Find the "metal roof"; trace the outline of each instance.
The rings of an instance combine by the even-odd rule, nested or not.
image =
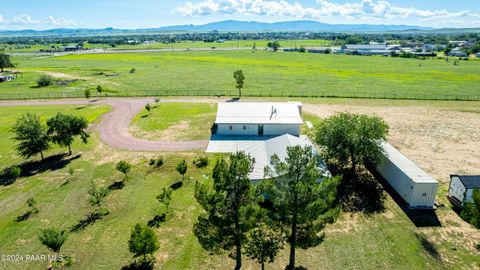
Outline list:
[[[233,140],[230,138],[224,140],[220,139],[210,140],[209,144],[207,148],[207,152],[214,153],[227,153],[244,152],[254,158],[255,162],[253,170],[248,177],[252,180],[257,180],[264,179],[264,169],[266,166],[270,166],[270,160],[272,156],[276,154],[283,161],[287,156],[287,147],[299,145],[303,147],[311,145],[314,150],[313,145],[307,137],[298,137],[287,134],[284,135],[268,139],[259,139],[259,137],[253,137],[248,140],[244,139],[237,140]],[[318,166],[323,170],[324,175],[331,176],[324,164],[323,163]]]
[[[431,176],[418,166],[411,160],[404,155],[397,149],[387,142],[382,142],[381,145],[385,152],[387,158],[409,177],[413,181],[419,183],[438,183],[438,181],[431,177]]]
[[[383,50],[387,48],[387,45],[385,44],[346,44],[345,47],[346,49],[355,50]]]
[[[480,188],[480,175],[452,175],[449,177],[458,177],[465,187],[467,189],[473,189]]]
[[[218,104],[217,114],[215,123],[218,124],[299,124],[303,124],[303,121],[301,117],[299,108],[302,103],[290,102],[281,103],[279,102],[272,102],[268,103],[264,102],[226,102]]]

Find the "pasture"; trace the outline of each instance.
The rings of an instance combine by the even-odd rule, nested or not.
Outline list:
[[[24,72],[24,77],[7,83],[0,84],[0,98],[28,98],[83,97],[84,89],[91,89],[94,96],[96,86],[101,84],[104,89],[102,96],[210,96],[219,95],[234,96],[238,94],[234,86],[233,71],[239,69],[244,71],[246,79],[243,95],[248,96],[260,96],[309,97],[314,96],[425,99],[480,99],[478,84],[480,80],[480,61],[473,59],[469,61],[460,61],[460,65],[454,65],[453,60],[437,59],[424,60],[383,57],[371,57],[340,55],[333,55],[254,51],[239,51],[135,53],[81,55],[69,55],[58,57],[38,57],[16,56],[13,61],[18,64],[18,69]],[[79,79],[66,87],[55,85],[44,88],[37,88],[35,81],[42,72],[59,79]],[[136,72],[129,73],[134,67]]]
[[[92,180],[108,188],[123,177],[114,167],[118,160],[125,159],[133,164],[131,177],[122,189],[112,189],[106,201],[110,214],[80,230],[71,232],[61,252],[74,257],[73,269],[118,269],[132,262],[127,243],[131,227],[138,222],[147,223],[156,214],[159,204],[156,198],[163,187],[167,187],[181,178],[174,168],[180,160],[186,159],[188,163],[187,179],[182,187],[174,191],[172,203],[173,216],[155,230],[160,240],[160,249],[155,255],[157,269],[233,269],[233,262],[226,253],[211,255],[201,248],[191,230],[201,209],[193,197],[195,182],[208,182],[216,156],[210,156],[210,166],[198,170],[191,162],[201,152],[161,153],[121,151],[110,148],[100,141],[94,131],[87,146],[74,145],[74,155],[81,154],[80,158],[68,160],[64,165],[41,171],[31,176],[21,177],[12,184],[0,187],[0,250],[2,254],[48,254],[48,250],[38,242],[39,230],[47,226],[58,226],[68,229],[80,222],[93,208],[87,204],[87,189]],[[423,102],[392,102],[387,106],[384,101],[340,100],[330,99],[326,102],[307,103],[305,107],[306,119],[318,124],[318,118],[343,110],[384,115],[393,129],[389,139],[442,182],[438,198],[441,204],[437,214],[442,227],[416,227],[386,192],[383,211],[367,212],[343,212],[336,223],[327,227],[325,240],[319,247],[298,251],[298,264],[308,269],[458,269],[476,269],[480,267],[479,253],[473,246],[480,238],[478,231],[461,220],[451,209],[444,196],[447,186],[445,174],[455,166],[466,172],[475,172],[474,162],[480,157],[473,155],[472,163],[460,164],[465,153],[478,150],[478,132],[468,127],[460,128],[459,123],[466,119],[475,125],[480,121],[478,112],[464,112],[465,103],[456,102],[431,104]],[[0,107],[1,151],[8,154],[0,160],[0,169],[21,162],[12,149],[8,131],[18,116],[27,111],[47,116],[54,115],[58,111],[86,116],[91,123],[108,110],[107,106],[69,106]],[[184,120],[186,116],[168,117],[182,108],[197,116],[208,114],[214,109],[214,103],[197,104],[189,108],[184,104],[161,103],[149,117],[144,110],[131,123],[147,133],[158,128],[164,131]],[[47,262],[0,262],[0,269],[46,269]],[[40,212],[21,222],[15,222],[16,217],[28,210],[24,202],[33,195],[38,202]],[[288,250],[284,249],[274,263],[266,265],[267,269],[283,269],[288,259]],[[163,156],[165,164],[159,168],[148,167],[148,159]],[[258,264],[244,258],[244,269],[259,269]],[[436,132],[437,128],[454,125],[443,133]],[[55,148],[48,155],[62,153],[66,150]],[[74,169],[73,179],[68,173],[69,168]],[[457,149],[457,155],[450,155],[452,149]],[[473,106],[479,103],[467,103]]]

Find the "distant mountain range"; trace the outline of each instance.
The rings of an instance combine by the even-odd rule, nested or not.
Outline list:
[[[437,29],[426,27],[406,25],[383,25],[361,24],[328,24],[320,22],[307,20],[279,22],[271,23],[252,21],[243,21],[228,20],[199,25],[180,25],[143,29],[116,29],[112,28],[98,29],[62,29],[40,30],[14,30],[0,31],[0,36],[81,36],[104,35],[117,35],[140,34],[170,32],[189,32],[224,31],[247,32],[284,31],[329,32],[424,32],[436,32],[440,33],[463,32],[480,32],[480,28],[464,29]]]
[[[300,21],[291,21],[270,23],[251,21],[242,21],[228,20],[200,25],[182,25],[162,27],[158,30],[171,31],[211,31],[215,30],[222,31],[304,31],[327,32],[355,32],[390,31],[413,30],[432,30],[433,28],[415,26],[401,25],[380,25],[358,24],[328,24],[320,22],[304,20]]]

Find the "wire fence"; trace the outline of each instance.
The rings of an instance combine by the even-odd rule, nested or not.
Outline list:
[[[306,98],[351,98],[374,99],[392,99],[415,100],[433,100],[456,101],[480,101],[480,95],[452,94],[424,93],[405,93],[383,92],[353,91],[317,91],[311,90],[307,91],[301,90],[288,90],[262,91],[242,90],[242,96],[247,97],[283,97]],[[182,90],[160,89],[158,90],[130,90],[111,92],[98,94],[97,92],[91,90],[91,98],[102,97],[155,97],[178,96],[189,96],[234,97],[238,96],[238,90]],[[44,99],[81,98],[85,98],[85,93],[79,90],[74,92],[49,92],[0,94],[0,100]]]

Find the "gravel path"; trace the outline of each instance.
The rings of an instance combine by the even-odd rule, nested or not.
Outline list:
[[[127,99],[105,99],[93,101],[81,100],[64,100],[30,101],[16,101],[0,102],[0,106],[28,106],[51,105],[75,105],[98,104],[107,104],[112,106],[112,111],[103,115],[101,121],[93,127],[99,132],[101,141],[114,148],[137,151],[177,151],[200,150],[206,149],[208,142],[207,140],[174,142],[162,141],[151,141],[133,137],[128,131],[129,124],[132,120],[144,107],[148,103],[154,102],[153,99],[137,99],[129,98]],[[187,99],[183,100],[170,100],[161,102],[205,102],[209,100],[193,99]]]

